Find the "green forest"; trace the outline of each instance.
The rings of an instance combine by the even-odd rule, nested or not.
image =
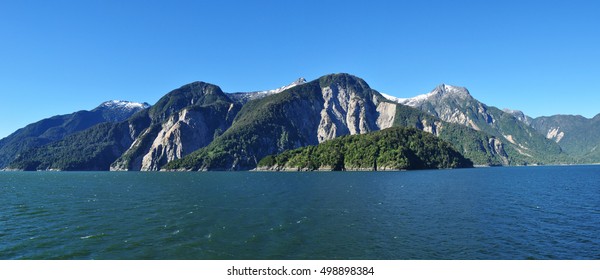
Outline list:
[[[258,170],[303,170],[307,171],[320,170],[331,170],[335,171],[352,170],[404,170],[472,167],[473,163],[458,152],[448,143],[432,135],[413,128],[405,128],[397,127],[360,135],[344,136],[324,142],[316,146],[309,146],[283,152],[277,155],[271,155],[264,158],[258,163]]]

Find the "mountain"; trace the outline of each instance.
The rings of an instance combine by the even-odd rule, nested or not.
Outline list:
[[[120,171],[125,170],[142,170],[146,171],[159,170],[161,166],[172,160],[178,159],[192,152],[209,144],[219,135],[229,128],[241,105],[237,104],[217,86],[202,82],[195,82],[184,86],[169,93],[162,98],[152,107],[147,111],[149,120],[148,124],[133,141],[131,147],[111,165],[110,170]]]
[[[103,119],[112,122],[118,122],[126,120],[134,114],[142,110],[150,107],[149,103],[141,103],[133,102],[118,100],[113,100],[104,102],[91,111],[101,115]]]
[[[31,150],[25,155],[16,159],[9,167],[16,169],[35,170],[57,169],[55,170],[157,170],[160,165],[189,153],[209,143],[219,133],[227,128],[239,108],[217,86],[201,82],[195,82],[183,86],[166,94],[153,106],[137,113],[125,121],[101,126],[94,126],[55,143]]]
[[[309,82],[301,79],[279,89],[257,92],[225,93],[218,86],[203,82],[193,82],[167,93],[154,106],[141,110],[122,121],[101,123],[71,134],[62,139],[24,151],[10,163],[9,168],[24,170],[140,170],[144,171],[165,170],[247,170],[255,168],[261,159],[293,149],[316,145],[343,136],[369,133],[393,127],[410,127],[429,133],[450,144],[457,151],[477,165],[510,165],[555,163],[569,160],[556,143],[546,138],[526,123],[529,119],[515,117],[516,112],[505,112],[476,101],[465,88],[441,85],[428,94],[409,99],[388,98],[370,87],[363,79],[347,74],[331,74]]]
[[[448,143],[430,134],[414,128],[407,128],[396,127],[374,132],[357,135],[343,136],[323,142],[316,146],[308,146],[293,150],[288,150],[274,156],[267,156],[258,163],[258,170],[344,170],[366,170],[371,171],[388,170],[448,168],[473,167],[473,163],[458,152]]]
[[[444,140],[449,142],[466,157],[471,160],[477,165],[484,166],[491,166],[508,165],[514,160],[507,154],[503,142],[495,137],[486,133],[458,124],[446,122],[438,118],[411,107],[398,104],[396,107],[396,112],[393,126],[400,127],[413,127],[430,133]]]
[[[600,162],[600,113],[593,118],[589,119],[582,116],[564,115],[558,115],[547,117],[539,117],[532,120],[531,125],[532,127],[547,138],[557,143],[566,152],[573,156],[578,163],[596,163]]]
[[[18,130],[5,138],[0,140],[0,169],[5,168],[8,164],[22,153],[30,149],[58,141],[76,132],[81,131],[103,122],[119,122],[125,120],[134,114],[150,106],[146,103],[139,103],[124,101],[114,100],[105,102],[100,105],[91,111],[79,111],[71,114],[54,116],[28,125]]]
[[[410,98],[395,98],[394,101],[420,110],[447,122],[463,125],[485,133],[494,137],[502,142],[509,158],[508,164],[522,164],[555,163],[568,161],[567,157],[562,151],[559,145],[541,135],[526,122],[532,121],[523,114],[519,117],[518,111],[506,112],[494,107],[486,105],[472,97],[467,88],[441,84],[429,93]]]
[[[241,109],[230,128],[205,148],[199,150],[180,160],[171,161],[165,169],[198,170],[245,170],[254,168],[260,159],[270,154],[278,153],[286,150],[320,143],[343,135],[365,133],[391,127],[393,123],[395,105],[387,102],[379,93],[371,89],[365,81],[354,76],[346,74],[325,75],[319,79],[290,88],[280,93],[249,101]]]
[[[293,87],[278,94],[250,101],[242,107],[231,127],[207,146],[179,160],[171,161],[165,166],[165,170],[245,170],[254,168],[261,159],[267,155],[280,153],[286,150],[317,144],[345,135],[363,134],[395,126],[413,127],[438,135],[443,139],[457,145],[461,151],[473,156],[478,164],[503,164],[505,153],[500,142],[485,134],[466,127],[447,123],[413,108],[391,102],[370,87],[363,79],[347,74],[332,74],[304,84]]]

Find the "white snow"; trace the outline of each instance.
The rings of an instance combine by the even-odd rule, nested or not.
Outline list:
[[[424,102],[437,96],[449,95],[453,95],[458,96],[463,98],[469,94],[465,88],[442,84],[441,84],[429,93],[418,95],[414,97],[410,98],[400,98],[396,97],[383,93],[381,93],[384,97],[393,102],[412,107],[416,107],[420,105]]]
[[[431,92],[429,93],[420,95],[410,98],[400,98],[396,97],[383,93],[381,93],[384,97],[391,101],[404,105],[415,107],[417,106],[424,101],[435,95],[435,92]]]
[[[381,95],[390,101],[397,103],[401,103],[403,100],[407,100],[404,98],[400,98],[383,93],[380,93]]]
[[[263,98],[264,97],[280,93],[286,90],[302,84],[306,83],[306,80],[304,78],[300,78],[288,85],[280,87],[276,89],[260,91],[248,92],[235,93],[230,95],[230,96],[235,98],[236,99],[245,100],[245,101]]]
[[[114,109],[121,108],[130,110],[135,109],[144,109],[149,107],[150,106],[146,103],[142,103],[125,101],[121,100],[111,100],[103,103],[98,107],[116,108]]]

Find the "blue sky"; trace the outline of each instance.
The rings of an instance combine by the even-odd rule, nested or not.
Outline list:
[[[522,110],[533,117],[556,114],[580,114],[590,118],[600,112],[600,32],[599,1],[179,1],[35,1],[0,1],[0,138],[27,124],[49,116],[94,108],[105,100],[118,99],[153,103],[170,90],[193,81],[204,81],[218,85],[226,92],[261,90],[279,87],[301,77],[311,80],[329,73],[348,72],[364,79],[375,89],[402,98],[428,92],[441,83],[467,87],[474,97],[489,105]]]

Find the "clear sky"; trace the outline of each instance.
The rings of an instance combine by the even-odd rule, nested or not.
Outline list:
[[[93,108],[106,100],[117,99],[153,103],[170,90],[192,81],[204,81],[218,85],[226,92],[272,89],[287,84],[300,77],[312,80],[329,73],[347,72],[365,79],[374,89],[399,97],[409,97],[427,92],[442,83],[467,87],[474,97],[489,105],[522,110],[532,117],[556,114],[580,114],[590,118],[600,112],[600,1],[326,1],[191,1],[55,0],[51,1],[7,0],[0,3],[0,138],[17,129],[45,117]]]

